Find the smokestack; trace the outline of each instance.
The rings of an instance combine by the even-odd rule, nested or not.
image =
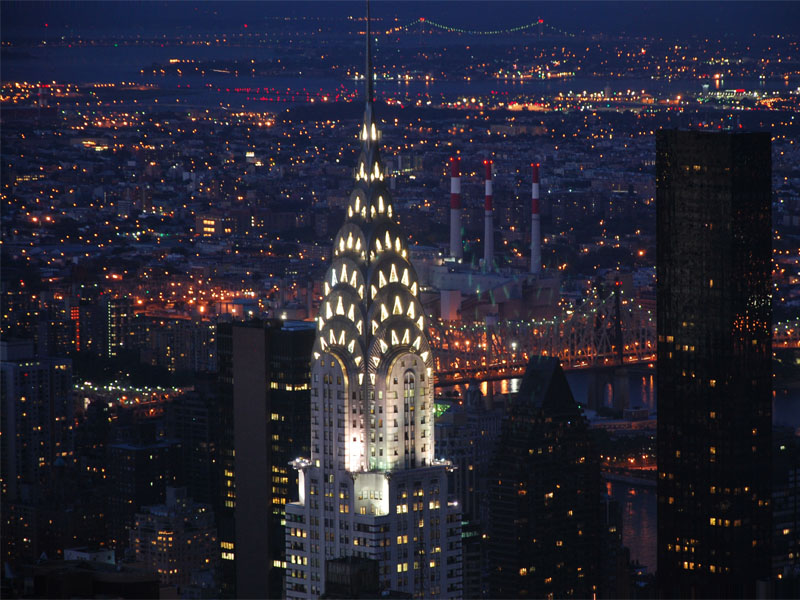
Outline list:
[[[451,191],[450,214],[450,256],[459,259],[463,257],[463,247],[461,239],[461,215],[462,211],[461,198],[461,180],[460,161],[459,157],[452,157],[450,160],[451,174]]]
[[[540,192],[539,163],[532,163],[532,186],[531,209],[531,254],[530,273],[537,274],[541,272],[541,238],[540,223],[539,204]]]
[[[485,172],[485,220],[484,243],[484,269],[490,272],[493,268],[494,258],[493,213],[493,197],[492,170],[493,162],[490,160],[484,160]]]

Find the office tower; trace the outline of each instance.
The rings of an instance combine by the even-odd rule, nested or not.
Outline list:
[[[450,213],[450,255],[452,258],[459,259],[463,257],[462,225],[461,181],[460,157],[456,156],[450,158],[451,186]]]
[[[0,428],[2,432],[0,457],[3,501],[15,501],[27,493],[26,486],[36,489],[58,457],[70,463],[73,455],[73,403],[70,395],[72,370],[71,361],[57,358],[34,358],[33,341],[3,340],[0,344],[2,379],[0,386]]]
[[[209,505],[195,502],[187,494],[186,489],[167,486],[166,491],[166,500],[164,504],[145,506],[136,514],[133,526],[130,531],[130,547],[137,562],[141,562],[151,571],[158,573],[162,585],[183,587],[191,583],[193,574],[199,571],[215,571],[219,562],[219,552],[213,511]]]
[[[75,350],[75,328],[74,323],[69,317],[69,312],[65,306],[51,302],[45,310],[40,311],[36,334],[36,348],[38,356],[63,357],[67,356]]]
[[[601,477],[585,419],[574,399],[558,359],[535,357],[528,365],[518,394],[512,401],[505,419],[490,472],[492,478],[489,485],[489,538],[490,598],[588,598],[601,591],[599,567],[604,525],[601,510]]]
[[[484,160],[485,175],[484,234],[484,269],[491,272],[494,268],[494,236],[493,183],[492,179],[493,161],[488,160]]]
[[[532,183],[531,206],[531,244],[530,273],[535,274],[540,274],[542,265],[541,244],[540,192],[539,163],[532,163]]]
[[[35,338],[40,309],[39,294],[30,291],[23,286],[18,285],[9,277],[3,280],[1,286],[3,303],[0,309],[0,332],[4,339],[16,338],[25,339],[31,339]],[[24,271],[20,270],[20,278]]]
[[[109,475],[108,498],[108,526],[110,546],[116,549],[118,555],[122,555],[129,542],[129,531],[133,523],[136,512],[143,506],[164,502],[166,485],[174,485],[176,475],[180,461],[181,446],[174,440],[135,441],[110,444],[107,449],[107,467]]]
[[[466,599],[486,597],[488,590],[488,569],[487,546],[489,508],[488,495],[489,471],[505,410],[501,408],[492,408],[490,397],[482,397],[478,382],[472,382],[464,395],[464,402],[454,404],[435,421],[436,455],[449,458],[455,468],[448,472],[449,490],[459,500],[462,516],[463,595]]]
[[[408,259],[407,236],[396,226],[394,209],[380,158],[380,131],[374,114],[368,16],[367,26],[366,108],[359,132],[361,147],[355,171],[355,184],[347,209],[347,219],[334,238],[334,257],[324,279],[324,296],[317,322],[318,328],[312,357],[310,458],[300,458],[294,463],[300,472],[299,501],[286,507],[286,599],[316,598],[326,591],[326,562],[350,555],[379,561],[379,588],[407,593],[419,598],[461,596],[461,540],[460,513],[456,501],[449,502],[446,466],[434,460],[434,435],[433,358],[428,341],[415,270]]]
[[[222,598],[236,598],[235,527],[235,500],[236,502],[233,388],[233,323],[217,323],[216,337],[217,341],[218,371],[217,386],[218,409],[216,413],[219,434],[217,460],[218,471],[216,476],[219,486],[219,496],[216,503],[216,516],[221,558],[221,584],[220,594]]]
[[[105,504],[102,492],[92,487],[80,468],[69,466],[59,456],[40,483],[22,486],[24,491],[16,500],[3,498],[2,507],[2,539],[3,561],[14,566],[37,561],[43,554],[51,558],[59,558],[66,548],[82,545],[98,546],[106,543]]]
[[[136,350],[136,338],[134,326],[134,313],[131,299],[127,297],[106,296],[101,297],[99,323],[102,334],[102,347],[98,349],[103,356],[111,358],[115,357],[125,350]]]
[[[665,595],[706,597],[755,596],[757,581],[769,577],[771,510],[771,162],[769,134],[661,130],[656,135],[657,205],[658,460],[658,576]]]
[[[216,511],[219,500],[219,473],[217,468],[219,431],[218,404],[217,398],[201,392],[194,391],[178,395],[165,406],[168,438],[180,441],[180,464],[177,479],[180,485],[187,488],[188,495],[195,501],[211,505]]]
[[[236,491],[235,500],[235,524],[236,596],[246,598],[281,597],[286,564],[284,523],[286,503],[297,499],[297,475],[289,464],[295,457],[308,455],[310,430],[310,373],[311,353],[315,335],[314,322],[274,321],[235,324],[232,330],[235,468]]]
[[[140,315],[141,347],[141,362],[156,366],[162,366],[173,372],[187,371],[200,373],[217,371],[216,345],[216,325],[208,319],[171,318],[165,314]]]
[[[216,478],[219,494],[214,504],[217,523],[217,533],[222,561],[220,571],[220,598],[236,598],[236,527],[235,523],[236,501],[236,480],[234,474],[236,467],[236,461],[233,434],[233,323],[229,322],[217,323],[217,354],[218,364],[216,388],[217,406],[214,417],[217,422],[216,427],[219,436],[217,443]]]
[[[773,430],[774,469],[773,474],[773,535],[772,572],[775,585],[774,597],[800,597],[800,439],[792,428],[782,427]]]

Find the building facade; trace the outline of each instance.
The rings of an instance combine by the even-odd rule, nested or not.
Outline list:
[[[0,479],[3,501],[17,501],[25,484],[37,488],[45,474],[58,457],[71,463],[74,453],[74,434],[73,430],[74,410],[70,394],[72,383],[72,365],[70,360],[55,358],[34,358],[33,342],[5,340],[0,345],[2,380],[0,387],[0,423],[2,427],[2,442],[0,454]]]
[[[219,493],[215,509],[218,536],[220,544],[221,566],[220,597],[225,598],[237,598],[236,589],[235,514],[236,498],[235,459],[234,418],[233,359],[233,322],[219,322],[216,331],[218,364],[217,389],[218,409],[215,417],[218,421],[217,428],[218,433],[216,465],[218,469]]]
[[[769,134],[664,130],[657,133],[657,196],[658,468],[658,569],[661,588],[669,596],[755,596],[758,581],[769,578],[771,525],[771,159]]]
[[[604,575],[600,570],[605,524],[602,517],[601,474],[585,418],[576,402],[557,358],[534,357],[527,367],[518,394],[512,401],[505,419],[491,466],[488,498],[489,512],[489,536],[490,598],[587,598],[604,595],[603,583]]]
[[[166,504],[144,506],[136,515],[130,534],[130,547],[138,562],[145,564],[150,570],[158,573],[162,585],[173,586],[185,586],[191,583],[193,574],[199,571],[215,571],[219,564],[218,544],[213,511],[209,505],[197,503],[187,497],[185,488],[166,487]]]
[[[236,482],[235,505],[235,546],[230,549],[236,557],[236,596],[244,598],[281,597],[286,562],[284,523],[286,504],[298,499],[297,474],[289,464],[295,457],[309,454],[310,418],[310,377],[311,351],[315,338],[314,323],[273,320],[233,324],[233,343],[234,476]]]
[[[492,395],[482,396],[479,384],[472,382],[464,395],[464,403],[454,403],[435,421],[436,454],[449,460],[454,468],[448,472],[449,490],[459,501],[462,517],[462,540],[463,594],[465,598],[480,598],[488,596],[488,530],[489,512],[488,491],[490,468],[505,412],[503,408],[492,406]]]
[[[180,459],[181,446],[176,440],[154,440],[112,443],[108,445],[106,459],[109,476],[109,483],[107,503],[108,511],[107,522],[110,546],[116,549],[118,554],[122,555],[128,546],[130,529],[133,523],[136,512],[141,506],[158,504],[165,500],[166,485],[174,485]]]
[[[131,298],[124,296],[103,296],[100,303],[101,315],[100,329],[103,335],[103,347],[101,351],[102,355],[111,358],[116,357],[125,350],[136,350],[136,333],[134,325],[134,314]]]
[[[368,558],[379,562],[380,589],[409,593],[415,598],[461,597],[461,526],[458,502],[449,498],[446,465],[434,459],[434,435],[433,356],[428,342],[416,273],[408,258],[407,236],[399,230],[379,153],[380,133],[373,111],[372,72],[367,31],[367,103],[359,135],[361,146],[345,222],[335,236],[333,261],[326,274],[312,359],[310,458],[299,458],[293,463],[299,471],[299,501],[286,506],[286,599],[318,598],[326,589],[326,562],[348,556]]]
[[[773,475],[773,535],[772,572],[775,585],[774,597],[800,597],[800,439],[791,428],[783,427],[773,429],[774,470]]]

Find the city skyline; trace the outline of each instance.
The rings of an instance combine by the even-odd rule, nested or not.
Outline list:
[[[791,3],[493,3],[373,3],[365,19],[363,3],[3,3],[0,96],[2,447],[3,596],[158,596],[158,587],[183,597],[466,597],[728,595],[741,583],[751,592],[793,596],[799,588],[800,273],[800,35],[800,9]]]

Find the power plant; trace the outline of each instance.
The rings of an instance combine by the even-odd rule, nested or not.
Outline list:
[[[501,266],[495,254],[495,226],[494,179],[496,174],[494,159],[482,160],[484,197],[483,257],[477,265],[464,263],[462,176],[461,156],[455,155],[449,159],[450,183],[450,210],[449,251],[445,257],[422,257],[420,252],[412,252],[411,257],[420,275],[420,281],[425,290],[423,302],[431,313],[446,321],[483,320],[488,316],[515,319],[542,318],[554,316],[558,311],[560,280],[557,273],[544,271],[542,263],[540,208],[540,186],[539,163],[531,163],[531,219],[530,262],[528,270]]]

